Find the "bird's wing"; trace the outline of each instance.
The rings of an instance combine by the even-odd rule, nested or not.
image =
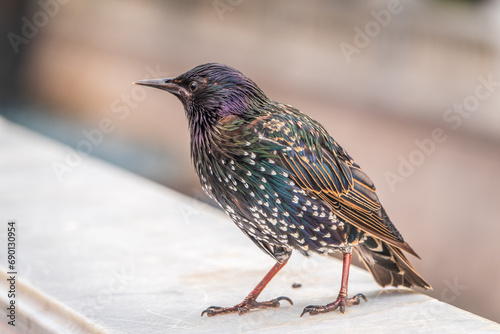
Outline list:
[[[279,163],[286,169],[290,171],[290,176],[295,183],[311,195],[322,199],[332,207],[338,216],[359,229],[377,238],[381,239],[418,257],[418,256],[404,240],[386,215],[379,201],[374,184],[342,147],[339,146],[320,124],[293,108],[286,106],[285,113],[277,113],[258,117],[249,126],[258,132],[260,144],[267,143],[274,148],[281,147],[276,153],[279,158]]]

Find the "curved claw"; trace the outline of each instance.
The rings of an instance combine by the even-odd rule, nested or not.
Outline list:
[[[360,293],[348,299],[347,298],[346,305],[359,305],[360,303],[360,298],[367,302],[367,298],[362,294]]]
[[[275,300],[279,302],[279,301],[284,300],[285,300],[291,304],[289,305],[293,305],[293,303],[291,299],[285,296],[281,296],[275,299]]]
[[[201,316],[203,316],[206,312],[207,316],[212,316],[216,314],[215,310],[221,310],[222,308],[223,307],[214,306],[210,306],[201,313]]]
[[[313,305],[309,305],[303,309],[303,311],[300,316],[301,318],[305,313],[309,313],[309,315],[315,315],[319,313],[317,309],[325,306]]]

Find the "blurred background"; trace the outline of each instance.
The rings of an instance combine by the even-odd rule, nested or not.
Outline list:
[[[419,271],[434,287],[431,296],[493,320],[500,321],[500,241],[500,55],[500,1],[289,1],[215,0],[211,1],[108,0],[19,0],[0,3],[0,34],[4,36],[0,50],[0,115],[63,143],[68,147],[68,159],[54,168],[54,183],[75,171],[68,162],[78,149],[206,202],[189,159],[189,135],[182,105],[174,97],[160,91],[131,85],[133,81],[155,77],[175,76],[201,63],[220,62],[235,67],[254,80],[273,99],[295,106],[320,121],[368,173],[377,186],[380,197],[393,221],[423,260],[411,259]],[[332,294],[337,290],[336,282],[332,282]]]

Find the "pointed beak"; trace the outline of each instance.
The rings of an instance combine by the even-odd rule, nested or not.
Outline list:
[[[165,78],[163,79],[157,79],[141,80],[133,83],[135,84],[152,87],[164,90],[171,93],[175,95],[188,95],[188,93],[185,88],[184,88],[175,82],[175,78]]]

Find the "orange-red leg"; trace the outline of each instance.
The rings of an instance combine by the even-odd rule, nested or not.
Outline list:
[[[309,313],[309,315],[314,315],[333,311],[339,309],[341,313],[345,313],[345,306],[354,305],[360,304],[360,299],[367,301],[366,297],[362,294],[358,294],[351,298],[347,298],[349,272],[351,261],[352,253],[343,253],[343,266],[341,286],[340,291],[337,298],[335,302],[323,306],[319,305],[312,305],[305,307],[301,315],[301,318],[305,313]]]
[[[203,311],[201,315],[202,317],[205,313],[209,316],[213,316],[223,314],[238,312],[240,315],[249,311],[256,308],[261,308],[280,307],[280,300],[285,300],[293,305],[293,302],[287,297],[280,297],[264,302],[257,302],[256,299],[271,280],[285,265],[287,263],[287,259],[281,263],[277,262],[273,267],[242,302],[232,307],[224,307],[212,306]]]

